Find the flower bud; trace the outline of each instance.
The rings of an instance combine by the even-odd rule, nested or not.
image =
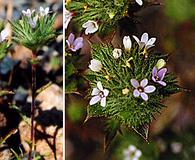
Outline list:
[[[156,67],[158,70],[162,68],[166,65],[166,63],[164,59],[159,59],[157,62]]]
[[[120,49],[115,48],[112,53],[113,53],[113,55],[114,59],[118,59],[122,54],[122,50]]]
[[[127,88],[126,88],[122,90],[122,94],[126,95],[127,94],[129,93],[129,89]]]
[[[130,52],[132,44],[131,40],[129,36],[124,36],[123,40],[123,44],[126,51]]]

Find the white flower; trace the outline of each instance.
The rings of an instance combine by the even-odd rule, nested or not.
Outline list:
[[[123,40],[123,44],[125,48],[125,50],[129,52],[131,49],[132,44],[131,40],[129,36],[124,36]]]
[[[44,16],[48,15],[49,11],[49,7],[46,7],[45,9],[41,6],[39,10],[41,18],[43,16]]]
[[[29,17],[29,22],[30,26],[34,29],[36,27],[38,18],[38,15],[34,16],[36,17],[30,18]]]
[[[67,29],[69,23],[72,18],[72,13],[70,12],[65,8],[65,29]]]
[[[97,22],[92,20],[89,20],[81,26],[84,28],[87,28],[85,30],[85,34],[88,35],[89,34],[94,33],[98,30],[98,26]]]
[[[9,33],[9,30],[10,29],[6,28],[2,30],[0,34],[0,42],[2,42],[8,37]]]
[[[181,152],[183,147],[182,143],[178,142],[172,142],[171,144],[171,148],[173,153],[177,154]]]
[[[142,152],[133,145],[129,145],[129,147],[128,148],[124,150],[123,154],[124,156],[124,160],[139,160],[140,156],[141,158]]]
[[[138,43],[140,51],[145,45],[145,49],[148,49],[156,45],[154,45],[154,44],[156,40],[156,38],[153,38],[155,37],[149,39],[148,34],[149,33],[143,33],[142,37],[141,35],[141,40],[140,40],[135,36],[132,37],[136,40],[137,44]]]
[[[27,11],[23,10],[22,11],[23,15],[28,16],[26,17],[31,18],[32,14],[36,11],[34,10],[31,11],[30,9],[27,9]]]
[[[92,59],[90,62],[89,68],[93,71],[95,72],[99,72],[102,68],[102,65],[100,61],[95,59]]]
[[[143,5],[143,1],[141,0],[135,0],[140,6]]]
[[[118,59],[122,54],[122,50],[117,48],[116,47],[113,51],[113,55],[114,59]]]
[[[108,96],[109,92],[109,90],[105,89],[103,89],[103,87],[100,81],[98,81],[97,84],[97,88],[93,88],[92,93],[91,95],[93,96],[89,103],[91,105],[93,105],[99,102],[100,100],[100,105],[103,107],[107,106],[106,105],[106,97]]]

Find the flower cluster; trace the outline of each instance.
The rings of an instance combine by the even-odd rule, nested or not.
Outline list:
[[[35,14],[35,10],[32,10],[32,11],[29,9],[25,10],[27,11],[24,10],[22,11],[23,15],[27,17],[28,19],[28,21],[31,27],[34,28],[36,27],[38,18],[43,17],[48,15],[50,11],[49,12],[49,7],[45,8],[45,9],[42,7],[39,8],[39,13],[37,14]]]
[[[104,116],[111,119],[117,119],[122,124],[133,127],[135,130],[143,126],[149,125],[153,118],[155,113],[160,113],[161,108],[165,106],[161,103],[162,99],[180,91],[180,87],[176,83],[175,76],[171,73],[167,73],[166,62],[168,56],[154,54],[154,50],[149,49],[155,45],[156,38],[149,38],[148,33],[143,33],[140,41],[136,36],[132,36],[135,42],[132,42],[130,36],[124,36],[122,41],[123,47],[113,48],[113,46],[103,45],[96,44],[92,46],[92,59],[88,67],[90,69],[86,77],[91,83],[93,87],[91,95],[92,96],[89,102],[88,113],[88,117]],[[145,133],[143,137],[147,136]]]
[[[136,97],[141,97],[144,101],[148,101],[148,95],[146,94],[153,93],[156,89],[156,87],[152,85],[148,85],[148,80],[149,79],[145,78],[139,83],[136,79],[131,79],[130,81],[131,85],[135,88],[133,91],[133,96]],[[159,84],[163,86],[166,86],[166,82],[163,81],[164,78],[167,71],[167,68],[158,68],[160,69],[159,71],[155,65],[152,70],[152,74],[151,79],[152,81]],[[143,49],[143,47],[145,47],[144,49],[148,49],[154,46],[154,42],[156,41],[156,38],[152,38],[148,40],[148,33],[144,33],[141,38],[141,42],[136,36],[133,36],[139,46],[139,50]],[[100,61],[96,59],[92,59],[90,64],[89,67],[92,71],[96,72],[100,72],[102,68],[102,65]],[[125,51],[130,52],[131,50],[132,44],[131,40],[129,36],[124,36],[123,41],[123,43]],[[113,53],[113,58],[116,59],[118,59],[121,55],[122,57],[122,51],[121,49],[115,48],[112,53]],[[99,101],[92,101],[95,103],[90,103],[90,105],[93,105],[97,103]],[[122,92],[124,93],[124,89]],[[92,91],[92,95],[94,95],[93,93]],[[163,60],[162,58],[161,62]],[[91,98],[94,99],[94,98],[95,97]],[[102,82],[97,82],[100,83]]]

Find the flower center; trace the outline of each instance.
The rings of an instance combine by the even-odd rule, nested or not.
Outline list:
[[[139,92],[144,92],[144,88],[140,86],[140,87],[137,88]]]
[[[71,43],[70,48],[74,48],[76,47],[72,44]]]
[[[160,80],[159,76],[157,75],[153,77],[158,81],[159,80]]]
[[[129,155],[130,159],[131,158],[135,157],[135,151],[132,151]]]
[[[99,95],[101,99],[102,98],[105,97],[103,91],[100,91]]]

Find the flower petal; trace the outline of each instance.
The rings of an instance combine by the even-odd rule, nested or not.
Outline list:
[[[163,68],[158,71],[158,75],[161,81],[162,80],[163,80],[165,75],[167,71],[167,68]]]
[[[106,97],[103,97],[101,100],[101,106],[104,107],[106,106]]]
[[[150,38],[146,45],[153,45],[155,43],[156,39],[157,38]]]
[[[141,98],[145,101],[149,100],[148,99],[148,95],[147,94],[143,92],[142,94],[141,92]]]
[[[152,76],[156,76],[157,74],[157,68],[155,66],[152,70]]]
[[[98,95],[100,91],[98,88],[93,88],[91,96],[92,95],[93,96],[94,95]]]
[[[131,83],[134,88],[138,88],[139,86],[139,82],[135,79],[131,79]]]
[[[148,41],[148,33],[143,33],[143,35],[141,37],[141,42],[144,42],[146,44]]]
[[[151,93],[155,91],[156,89],[156,87],[152,85],[148,85],[150,86],[146,86],[144,89],[144,92],[147,93]]]
[[[156,82],[163,86],[166,86],[166,82],[162,81],[158,81]]]
[[[129,151],[131,152],[135,152],[136,151],[136,147],[134,145],[130,145],[128,148]]]
[[[139,150],[136,150],[135,155],[138,159],[142,154],[143,153]]]
[[[87,29],[86,27],[85,34],[87,35],[93,33],[95,33],[98,29],[99,28],[92,27],[88,27]]]
[[[78,50],[82,48],[83,46],[83,42],[79,42],[75,45],[74,49],[75,47],[75,50]]]
[[[145,48],[148,49],[156,45],[146,45]]]
[[[140,84],[141,87],[145,87],[148,83],[148,80],[146,78],[142,80]]]
[[[139,44],[140,40],[138,39],[139,38],[133,35],[133,37],[138,44]]]
[[[136,88],[133,92],[133,96],[135,97],[139,97],[140,95],[140,93]]]
[[[75,37],[76,36],[72,33],[71,32],[68,38],[68,42],[69,40],[70,45],[73,44]]]
[[[94,105],[95,104],[101,100],[101,97],[99,95],[92,97],[92,98],[89,103],[90,105]]]
[[[152,76],[152,80],[155,82],[157,82],[157,81],[154,76]]]
[[[101,91],[103,91],[103,87],[101,82],[99,80],[97,83],[97,88]]]
[[[141,6],[143,4],[142,0],[134,0]]]
[[[103,91],[105,97],[107,97],[109,93],[109,90],[105,89]]]

